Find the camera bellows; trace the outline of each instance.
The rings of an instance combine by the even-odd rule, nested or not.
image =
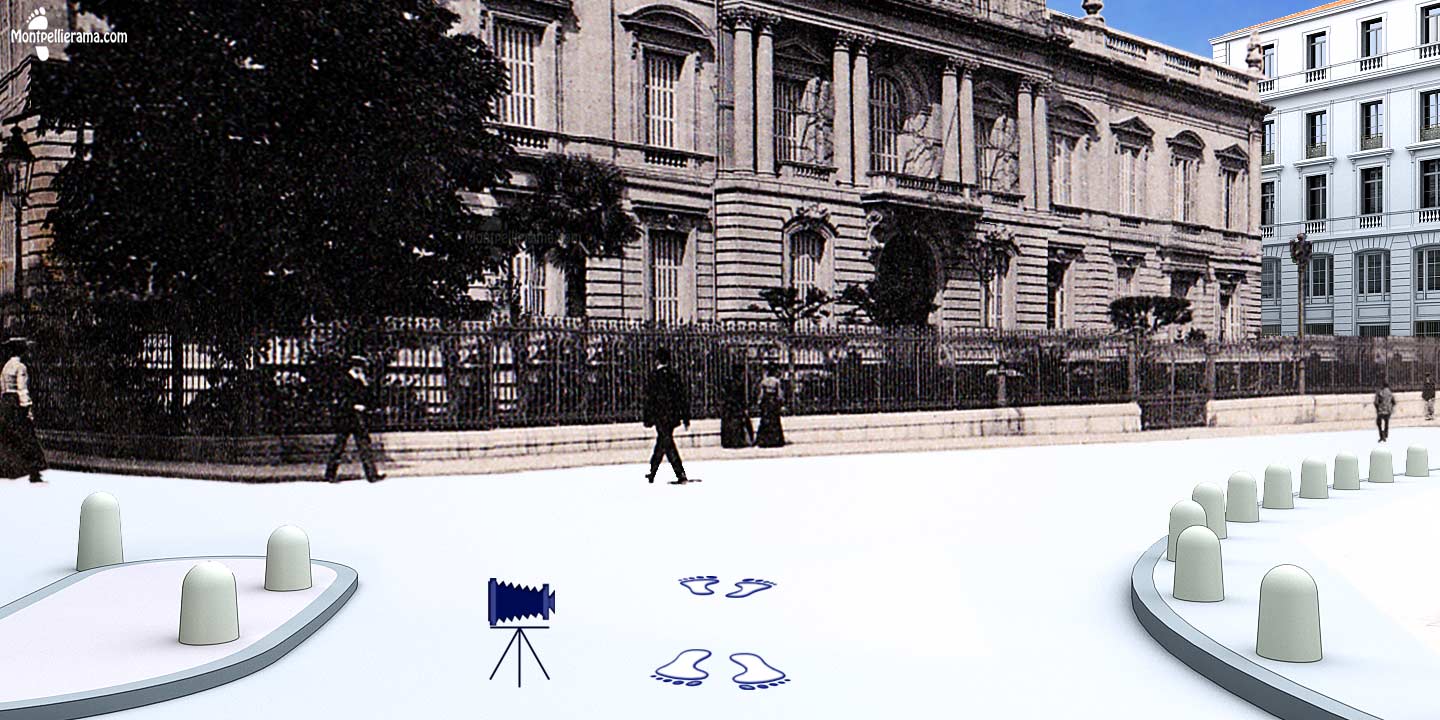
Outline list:
[[[554,592],[550,591],[550,584],[545,584],[539,589],[531,588],[499,582],[494,577],[489,580],[489,623],[493,626],[499,623],[532,617],[548,620],[551,613],[556,611]]]

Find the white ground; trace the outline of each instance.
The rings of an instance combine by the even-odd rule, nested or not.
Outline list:
[[[360,589],[348,605],[321,631],[267,670],[217,689],[122,714],[139,718],[345,717],[708,718],[1074,717],[1095,718],[1269,718],[1173,660],[1139,628],[1128,605],[1129,572],[1140,554],[1166,532],[1168,508],[1201,481],[1221,482],[1241,468],[1259,476],[1267,462],[1369,445],[1374,436],[1360,432],[1198,441],[702,463],[691,468],[704,482],[693,486],[646,485],[639,465],[496,476],[268,486],[52,473],[49,487],[0,482],[0,601],[20,597],[65,575],[73,565],[79,505],[88,492],[104,489],[120,499],[128,559],[184,555],[263,554],[267,535],[279,524],[293,523],[309,531],[314,556],[352,566],[360,573]],[[494,681],[486,680],[509,637],[486,626],[486,582],[491,576],[524,584],[552,583],[559,605],[552,629],[530,633],[553,679],[546,682],[526,653],[525,687],[515,688],[513,654]],[[653,671],[689,648],[709,649],[708,678],[700,687],[677,687],[652,680]],[[792,680],[772,689],[742,691],[732,682],[734,653],[755,653]],[[724,598],[731,582],[744,578],[772,579],[777,587],[746,598]],[[716,595],[695,597],[676,581],[695,575],[719,575]],[[1440,436],[1432,429],[1395,430],[1395,447]]]

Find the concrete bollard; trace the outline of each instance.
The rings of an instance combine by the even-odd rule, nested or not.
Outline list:
[[[1249,473],[1237,472],[1230,477],[1227,484],[1226,501],[1226,522],[1251,523],[1259,521],[1257,490],[1257,484],[1254,478]]]
[[[1265,470],[1264,480],[1263,507],[1267,509],[1294,509],[1293,481],[1290,469],[1284,466],[1272,465]]]
[[[1359,458],[1351,453],[1341,453],[1336,455],[1335,460],[1333,490],[1360,490]]]
[[[1328,472],[1325,460],[1316,458],[1308,458],[1302,462],[1300,497],[1306,499],[1325,499],[1329,497]]]
[[[1203,507],[1194,501],[1186,500],[1175,504],[1170,511],[1169,522],[1169,528],[1166,560],[1175,561],[1178,538],[1185,529],[1197,525],[1204,526],[1206,522],[1206,516]]]
[[[1268,571],[1261,582],[1256,652],[1262,657],[1278,661],[1302,663],[1319,661],[1323,658],[1318,590],[1312,577],[1305,570],[1293,565],[1280,565]]]
[[[1425,447],[1417,446],[1410,446],[1407,451],[1407,458],[1405,475],[1408,477],[1429,477],[1430,473],[1428,465],[1428,451]]]
[[[1206,515],[1206,526],[1220,539],[1227,538],[1226,517],[1226,502],[1224,492],[1217,486],[1210,483],[1199,483],[1192,492],[1192,501],[1200,504]]]
[[[188,571],[183,580],[179,632],[179,643],[190,645],[211,645],[227,643],[239,639],[238,601],[235,577],[225,565],[214,561],[201,561]]]
[[[293,591],[309,589],[313,586],[309,540],[304,531],[294,526],[284,525],[272,532],[268,539],[265,572],[265,589],[272,591]]]
[[[1183,530],[1177,542],[1177,555],[1172,594],[1178,600],[1196,602],[1218,602],[1224,600],[1223,571],[1220,539],[1206,526],[1193,526]]]
[[[1390,451],[1382,448],[1377,448],[1371,452],[1367,481],[1373,483],[1394,483],[1393,460]]]
[[[76,571],[82,571],[103,566],[123,563],[123,545],[120,514],[117,498],[107,493],[97,492],[89,495],[83,500],[80,514]]]

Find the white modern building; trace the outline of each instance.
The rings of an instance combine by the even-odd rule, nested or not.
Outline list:
[[[1307,281],[1304,319],[1307,334],[1368,335],[1440,335],[1440,0],[1352,0],[1331,3],[1215,38],[1211,43],[1216,62],[1244,69],[1254,36],[1267,78],[1260,85],[1260,100],[1274,108],[1264,124],[1262,147],[1262,329],[1268,334],[1293,334],[1297,331],[1299,274],[1289,255],[1289,242],[1303,231],[1315,246]]]

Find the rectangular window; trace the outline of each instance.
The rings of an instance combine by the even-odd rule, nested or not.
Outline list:
[[[1390,334],[1390,327],[1387,325],[1360,325],[1358,329],[1360,337],[1388,337]]]
[[[887,76],[879,76],[874,79],[869,100],[871,125],[871,167],[873,172],[898,172],[900,160],[899,153],[899,139],[903,126],[900,89],[896,82]]]
[[[1243,219],[1243,190],[1240,183],[1240,175],[1239,171],[1227,169],[1222,171],[1223,179],[1223,196],[1224,226],[1229,229],[1234,229]]]
[[[776,160],[783,162],[798,160],[803,139],[802,102],[805,95],[805,82],[796,79],[776,76],[774,85],[776,118],[775,125]]]
[[[1121,197],[1121,213],[1136,216],[1144,215],[1144,149],[1120,144],[1117,148],[1119,156],[1119,190]]]
[[[1305,121],[1306,127],[1307,158],[1324,156],[1327,152],[1326,148],[1328,136],[1327,129],[1327,113],[1323,111],[1308,114]]]
[[[1047,329],[1063,329],[1068,326],[1066,318],[1067,310],[1067,289],[1066,284],[1069,266],[1067,263],[1051,262],[1048,266],[1047,301]]]
[[[1440,208],[1440,160],[1426,160],[1421,163],[1421,180],[1422,184],[1421,193],[1421,208],[1426,209]]]
[[[790,236],[790,285],[799,291],[800,298],[804,298],[810,290],[818,287],[824,248],[824,238],[815,232],[800,232]]]
[[[1306,177],[1306,220],[1311,221],[1328,219],[1328,175],[1314,175]]]
[[[1370,58],[1384,54],[1384,43],[1383,36],[1384,30],[1383,19],[1377,18],[1361,23],[1361,58]]]
[[[1053,169],[1054,193],[1054,203],[1062,205],[1075,205],[1074,179],[1076,168],[1076,157],[1078,153],[1079,139],[1056,135],[1054,139]]]
[[[651,284],[651,318],[658,322],[679,322],[682,318],[681,306],[684,272],[685,236],[679,232],[651,231],[650,236]]]
[[[646,125],[647,132],[646,141],[651,146],[666,148],[677,148],[677,90],[684,59],[679,56],[657,52],[646,51],[645,56]]]
[[[1268,165],[1276,163],[1276,136],[1275,121],[1272,120],[1263,122],[1262,143],[1261,151],[1262,153],[1262,163]]]
[[[1383,167],[1363,168],[1360,173],[1361,189],[1361,215],[1378,215],[1384,212]]]
[[[1425,45],[1440,42],[1440,4],[1421,7],[1421,44]]]
[[[1376,149],[1382,146],[1384,142],[1375,142],[1383,138],[1384,130],[1383,118],[1384,110],[1383,101],[1374,101],[1360,104],[1360,119],[1362,146],[1362,150]]]
[[[1363,296],[1383,295],[1390,291],[1390,281],[1389,252],[1368,252],[1356,255],[1357,273],[1357,289],[1359,294]]]
[[[1313,324],[1307,323],[1305,327],[1305,331],[1307,335],[1325,336],[1329,336],[1334,334],[1334,328],[1333,323],[1317,323]]]
[[[1282,326],[1278,324],[1266,324],[1262,326],[1260,335],[1265,336],[1278,336],[1282,335]]]
[[[1268,227],[1275,225],[1276,215],[1276,185],[1275,181],[1262,182],[1261,189],[1261,226]]]
[[[1268,79],[1273,79],[1277,77],[1278,71],[1276,47],[1273,43],[1262,47],[1263,68],[1264,77]]]
[[[497,20],[494,27],[495,52],[506,69],[509,83],[507,93],[500,98],[497,119],[499,123],[533,128],[537,126],[537,56],[543,30],[533,26]]]
[[[1312,257],[1306,283],[1306,296],[1310,298],[1323,299],[1330,298],[1333,294],[1333,257],[1326,255]]]
[[[1175,197],[1175,219],[1185,222],[1195,222],[1196,212],[1196,174],[1198,163],[1197,159],[1180,156],[1174,159]]]
[[[1281,261],[1277,258],[1263,258],[1261,276],[1261,299],[1267,301],[1277,300],[1280,284]]]
[[[1440,337],[1440,321],[1417,321],[1414,325],[1414,335],[1417,337]]]
[[[532,316],[543,316],[546,312],[546,266],[543,260],[538,260],[529,253],[523,251],[514,257],[512,264],[513,280],[516,286],[521,313]]]
[[[1322,32],[1306,36],[1306,70],[1312,70],[1321,69],[1327,67],[1327,34]]]
[[[1440,91],[1422,92],[1420,97],[1421,115],[1422,140],[1434,139],[1439,136],[1427,133],[1427,131],[1433,132],[1440,124]]]
[[[1440,291],[1440,248],[1428,248],[1416,251],[1418,272],[1416,280],[1416,289],[1421,292],[1427,292]]]

